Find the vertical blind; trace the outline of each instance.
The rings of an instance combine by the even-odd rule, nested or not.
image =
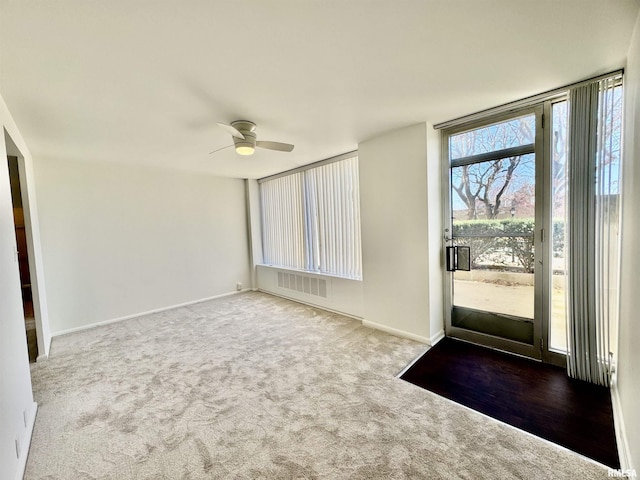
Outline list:
[[[303,177],[301,172],[278,178],[261,184],[260,188],[261,196],[263,232],[263,247],[265,263],[297,269],[304,269],[306,264],[304,238],[304,225],[305,219],[303,205],[301,201],[303,188]]]
[[[621,88],[619,75],[570,89],[569,95],[570,114],[569,121],[568,190],[569,199],[568,206],[568,341],[567,368],[571,377],[606,386],[610,384],[611,366],[611,327],[617,323],[617,308],[619,257],[618,241],[619,221],[621,126]]]
[[[349,158],[260,183],[263,229],[263,255],[265,264],[300,269],[355,279],[362,279],[359,192],[358,156]]]

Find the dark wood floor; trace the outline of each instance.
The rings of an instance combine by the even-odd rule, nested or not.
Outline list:
[[[36,360],[38,355],[37,338],[33,306],[33,303],[30,298],[24,299],[23,297],[23,308],[25,319],[25,326],[27,341],[29,360],[33,364]]]
[[[616,443],[610,394],[609,389],[569,378],[565,369],[451,339],[445,338],[418,360],[401,378],[407,381],[492,417],[572,450],[612,468],[620,468]]]
[[[25,325],[29,358],[30,363],[34,363],[36,360],[38,355],[37,340],[35,321],[34,317],[25,317]]]

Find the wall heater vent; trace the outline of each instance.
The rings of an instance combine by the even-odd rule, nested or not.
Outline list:
[[[277,287],[309,295],[323,298],[327,298],[327,280],[314,277],[286,272],[277,272]]]

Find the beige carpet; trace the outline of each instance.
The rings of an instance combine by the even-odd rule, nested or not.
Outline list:
[[[420,344],[363,327],[357,321],[260,293],[246,293],[55,338],[49,360],[32,366],[34,390],[39,407],[25,479],[272,479],[311,478],[330,479],[421,478],[436,479],[604,479],[607,470],[572,453],[494,421],[396,378],[396,374],[425,348]]]

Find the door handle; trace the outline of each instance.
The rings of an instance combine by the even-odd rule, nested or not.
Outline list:
[[[448,246],[446,249],[446,270],[453,272],[459,270],[466,271],[470,271],[471,265],[470,246]]]
[[[452,246],[447,246],[446,249],[446,270],[452,272],[456,270],[456,259],[455,261],[456,254],[456,250],[455,252],[456,247]]]

